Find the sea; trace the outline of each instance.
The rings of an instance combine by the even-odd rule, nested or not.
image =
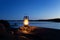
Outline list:
[[[59,29],[60,31],[60,22],[54,22],[42,21],[29,21],[29,26],[33,26],[46,28]],[[8,21],[10,24],[11,28],[18,28],[24,25],[23,22],[24,21]]]

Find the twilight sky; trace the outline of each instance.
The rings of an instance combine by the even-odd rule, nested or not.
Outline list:
[[[29,16],[29,19],[45,19],[56,18],[60,18],[60,0],[0,0],[0,19],[11,20],[22,20],[24,16]]]

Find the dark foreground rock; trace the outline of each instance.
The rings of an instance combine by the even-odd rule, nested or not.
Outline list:
[[[19,31],[16,38],[18,39],[16,40],[60,40],[60,30],[56,29],[44,28],[40,28],[40,27],[36,29],[33,30],[33,32],[32,30],[30,34],[19,33]]]

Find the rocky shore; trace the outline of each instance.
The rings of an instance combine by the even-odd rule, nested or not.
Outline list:
[[[56,29],[44,28],[39,27],[31,26],[32,31],[31,32],[26,34],[21,32],[17,30],[15,34],[15,35],[17,39],[18,40],[60,40],[60,30]]]

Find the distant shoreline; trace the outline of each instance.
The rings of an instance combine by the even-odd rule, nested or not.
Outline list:
[[[40,20],[42,19],[38,20],[28,20],[31,21],[43,21],[54,22],[60,22],[60,18],[56,18],[54,19],[44,19]],[[24,21],[22,20],[6,20],[9,21]]]

